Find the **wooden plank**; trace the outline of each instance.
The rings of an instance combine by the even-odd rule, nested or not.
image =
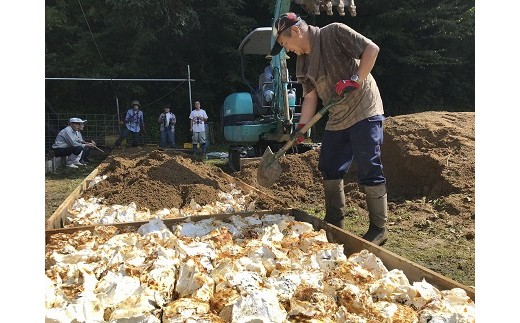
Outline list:
[[[51,235],[59,233],[73,233],[79,231],[87,230],[92,232],[96,226],[113,226],[118,228],[127,227],[132,227],[136,229],[145,224],[149,223],[149,221],[134,221],[132,222],[117,223],[107,224],[103,224],[83,226],[79,226],[68,228],[59,228],[47,229],[45,232],[45,243],[47,244]],[[162,219],[162,222],[169,228],[175,224],[188,220],[193,222],[198,221],[209,218],[213,218],[223,220],[233,215],[245,216],[249,216],[255,214],[270,214],[274,211],[264,210],[262,211],[257,211],[239,212],[224,214],[201,215],[188,217],[170,218]],[[292,215],[294,211],[291,209],[284,209],[281,213]]]
[[[295,209],[285,209],[276,212],[270,211],[242,212],[226,214],[221,214],[194,216],[187,218],[164,219],[163,222],[169,228],[176,224],[187,220],[195,222],[203,219],[212,218],[223,220],[235,215],[244,217],[256,214],[268,214],[279,213],[294,216],[296,220],[311,223],[316,231],[322,229],[327,233],[328,241],[343,244],[346,257],[365,249],[377,256],[389,270],[396,269],[402,270],[410,282],[418,282],[424,279],[431,284],[440,290],[447,290],[455,288],[460,288],[466,291],[467,294],[474,302],[475,298],[475,289],[460,283],[413,262],[390,251],[366,241],[351,233],[329,224],[301,210]],[[55,229],[46,231],[46,245],[51,235],[57,233],[71,233],[82,230],[87,230],[92,231],[96,226],[87,226],[82,227]],[[112,224],[108,224],[119,228],[127,226],[131,226],[137,228],[142,225],[148,223],[148,221],[140,221],[135,222]]]
[[[68,210],[71,208],[76,199],[80,197],[83,192],[88,186],[88,185],[97,175],[99,170],[96,167],[71,193],[60,205],[53,213],[49,218],[46,223],[46,230],[51,229],[63,228],[63,227],[67,220],[66,218]]]

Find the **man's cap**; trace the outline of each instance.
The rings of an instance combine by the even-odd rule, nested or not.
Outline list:
[[[135,100],[131,102],[131,106],[133,107],[134,105],[138,105],[140,108],[141,106],[138,100]]]
[[[281,33],[297,23],[302,19],[296,14],[292,12],[288,12],[283,14],[278,17],[274,24],[272,31],[275,38],[275,42],[271,50],[270,55],[273,56],[277,55],[281,51],[282,47],[277,41],[277,40]]]
[[[87,120],[83,120],[79,118],[70,118],[69,121],[69,123],[82,123],[87,122]]]

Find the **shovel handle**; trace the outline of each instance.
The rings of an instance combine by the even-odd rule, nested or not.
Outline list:
[[[307,123],[295,133],[293,135],[293,139],[288,141],[280,150],[276,153],[274,158],[277,159],[281,157],[286,151],[294,145],[296,139],[302,135],[310,129],[319,120],[334,106],[344,101],[348,95],[348,93],[336,102],[332,102],[333,97],[331,97],[328,104],[318,111],[308,123]]]

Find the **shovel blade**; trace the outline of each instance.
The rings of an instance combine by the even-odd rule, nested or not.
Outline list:
[[[259,163],[257,171],[257,181],[260,185],[264,187],[268,187],[272,186],[281,174],[282,170],[281,166],[271,149],[267,147]]]

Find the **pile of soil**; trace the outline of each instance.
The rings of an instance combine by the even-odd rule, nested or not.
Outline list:
[[[415,114],[388,117],[384,124],[384,142],[382,146],[384,173],[387,179],[390,239],[384,247],[468,285],[474,285],[475,189],[475,147],[474,112],[424,112]],[[87,190],[84,195],[104,197],[107,204],[127,204],[134,201],[139,208],[147,208],[152,211],[172,207],[181,208],[189,203],[192,198],[200,205],[216,201],[219,191],[230,192],[230,182],[221,176],[225,171],[216,166],[198,161],[186,154],[153,150],[149,148],[131,148],[115,151],[99,167],[101,175],[108,175],[107,179]],[[320,217],[324,215],[322,179],[317,167],[320,148],[301,154],[288,154],[280,160],[284,172],[272,187],[264,188],[256,182],[257,161],[243,166],[239,172],[229,173],[237,179],[258,189],[262,194],[251,194],[248,198],[256,201],[256,209],[269,210],[292,207],[298,208]],[[363,234],[368,224],[365,199],[356,182],[356,165],[345,175],[345,189],[347,204],[361,220],[355,222],[349,230],[357,234]],[[422,250],[431,250],[438,253],[426,256]],[[410,254],[403,254],[403,250],[410,250]]]
[[[386,118],[384,125],[384,142],[382,146],[382,158],[390,203],[425,198],[442,201],[443,207],[451,214],[472,218],[474,214],[475,176],[474,113],[425,112]],[[281,199],[285,203],[294,207],[314,207],[323,208],[323,194],[322,179],[317,167],[320,148],[301,154],[289,154],[281,158],[282,174],[272,187],[264,188],[256,182],[257,161],[243,166],[240,172],[233,174],[238,178]],[[364,194],[359,192],[356,175],[356,166],[354,163],[345,177],[345,189],[347,204],[358,205],[364,207]]]
[[[398,204],[407,200],[422,199],[436,200],[445,211],[462,219],[474,219],[475,176],[474,113],[425,112],[386,118],[384,125],[384,142],[382,146],[382,155],[391,209],[395,209]],[[201,205],[215,201],[219,191],[230,192],[230,183],[220,175],[224,171],[220,168],[194,159],[189,155],[140,147],[116,151],[99,166],[100,175],[108,175],[107,179],[87,190],[83,196],[104,197],[107,204],[127,204],[134,201],[141,209],[145,207],[152,211],[173,207],[180,208],[190,203],[191,198]],[[323,210],[323,190],[321,176],[317,168],[320,148],[301,154],[288,154],[280,160],[283,172],[274,185],[268,188],[260,186],[256,180],[258,161],[244,165],[241,170],[232,175],[272,197],[252,195],[251,199],[257,199],[257,209],[269,209],[284,207]],[[356,165],[345,175],[345,188],[347,203],[365,209],[364,194],[360,192],[356,180]],[[469,233],[474,229],[474,223],[464,223]]]
[[[223,172],[220,168],[206,164],[182,153],[169,152],[142,147],[117,150],[98,166],[98,172],[99,176],[107,175],[106,179],[98,183],[85,191],[81,197],[87,198],[92,197],[103,198],[103,203],[109,205],[127,205],[132,202],[136,203],[138,209],[147,209],[153,212],[166,208],[182,208],[190,204],[192,199],[200,205],[211,204],[219,200],[218,193],[223,192],[230,193],[236,187],[223,176]],[[246,197],[245,206],[254,200],[257,209],[274,209],[278,207],[276,202],[266,196],[258,196],[254,190],[242,191]]]

